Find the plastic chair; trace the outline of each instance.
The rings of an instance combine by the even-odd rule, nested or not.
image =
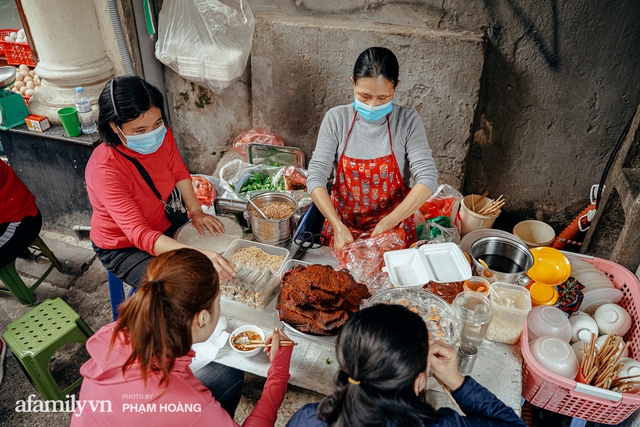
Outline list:
[[[124,284],[122,280],[116,277],[111,271],[107,270],[107,274],[109,290],[113,319],[114,321],[117,320],[119,312],[119,306],[124,302],[125,298]],[[128,296],[130,297],[137,289],[132,286]]]
[[[51,264],[42,276],[30,287],[25,284],[18,274],[15,265],[15,260],[4,267],[0,269],[0,279],[8,288],[8,290],[0,289],[0,293],[8,294],[15,296],[22,305],[31,306],[37,301],[33,293],[36,288],[40,285],[54,268],[62,273],[63,266],[53,253],[39,236],[38,236],[30,246],[30,248],[37,249],[50,260]]]
[[[82,376],[65,389],[60,389],[49,370],[50,361],[56,350],[70,343],[85,343],[93,333],[89,327],[73,309],[59,297],[54,300],[46,300],[10,324],[2,336],[20,363],[31,382],[45,400],[66,400],[65,396],[81,384]]]

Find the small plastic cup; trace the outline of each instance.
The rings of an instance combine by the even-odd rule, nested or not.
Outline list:
[[[464,291],[478,292],[488,297],[490,289],[490,285],[489,281],[482,277],[478,276],[473,276],[464,282],[463,287]]]
[[[461,338],[461,342],[471,343],[478,347],[480,347],[485,337],[490,322],[492,318],[492,311],[490,299],[478,292],[464,291],[457,295],[452,304],[453,309],[457,312],[462,323]]]
[[[499,213],[496,213],[492,215],[483,215],[473,211],[473,201],[479,201],[475,206],[476,211],[478,211],[493,201],[493,200],[486,197],[480,201],[482,195],[466,195],[462,200],[459,213],[460,214],[461,230],[460,236],[463,237],[468,233],[480,229],[488,229],[492,227]]]
[[[58,110],[58,115],[68,137],[75,137],[81,135],[82,132],[76,108],[72,107],[66,107]]]

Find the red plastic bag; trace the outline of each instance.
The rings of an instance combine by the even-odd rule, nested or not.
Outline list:
[[[364,283],[371,290],[376,290],[378,285],[384,281],[388,277],[387,273],[382,271],[384,264],[383,254],[388,251],[403,249],[405,248],[405,232],[403,228],[398,228],[382,233],[372,238],[369,233],[363,234],[352,243],[338,250],[332,249],[334,256],[338,259],[340,268],[347,268],[357,282]]]
[[[237,136],[233,143],[233,149],[247,161],[247,155],[246,148],[249,143],[257,143],[265,145],[280,146],[284,146],[284,141],[277,135],[269,129],[261,128],[253,128]]]
[[[192,175],[191,178],[195,194],[200,204],[208,207],[212,206],[214,201],[216,197],[216,192],[214,188],[212,183],[206,178],[202,176]]]
[[[439,216],[445,216],[450,217],[452,209],[456,201],[456,197],[433,197],[428,200],[420,207],[420,211],[424,216],[425,220],[428,219],[435,218]]]
[[[307,189],[306,185],[307,179],[306,173],[302,170],[293,166],[288,166],[284,168],[283,173],[284,181],[286,190],[305,190]]]

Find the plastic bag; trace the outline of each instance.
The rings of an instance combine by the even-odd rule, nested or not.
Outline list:
[[[434,194],[420,207],[420,210],[426,220],[440,216],[448,216],[454,226],[457,222],[457,216],[461,201],[463,197],[462,194],[447,184],[441,184]]]
[[[247,160],[247,145],[250,143],[257,143],[265,145],[280,146],[284,146],[284,141],[277,135],[269,129],[261,128],[253,128],[238,135],[233,142],[233,148],[235,152],[242,156],[245,161]]]
[[[307,174],[305,170],[291,166],[286,166],[283,172],[285,187],[286,190],[306,190]]]
[[[206,177],[202,175],[191,175],[192,184],[196,197],[201,204],[207,207],[211,207],[216,197],[216,191],[211,181]]]
[[[363,234],[352,243],[337,250],[332,247],[333,254],[338,259],[340,268],[347,268],[356,281],[365,284],[371,293],[374,294],[382,289],[392,286],[389,278],[388,273],[382,271],[384,264],[383,254],[388,251],[403,249],[405,248],[405,231],[401,227],[396,229],[382,233],[372,238],[369,233]]]
[[[202,85],[215,92],[219,93],[243,74],[251,48],[255,23],[253,15],[248,3],[244,0],[227,0],[223,3],[217,0],[165,0],[158,19],[158,40],[155,47],[155,55],[158,60],[186,79]]]
[[[238,160],[234,160],[220,168],[220,178],[222,186],[226,191],[227,197],[239,200],[246,200],[255,195],[268,191],[279,191],[284,192],[284,181],[282,174],[284,167],[271,167],[264,165],[252,165]]]

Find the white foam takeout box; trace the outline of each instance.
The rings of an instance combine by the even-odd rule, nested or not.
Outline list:
[[[444,243],[428,244],[415,248],[390,251],[384,253],[385,266],[382,270],[389,273],[392,283],[399,287],[421,286],[431,281],[440,282],[457,282],[467,280],[472,276],[471,266],[460,248],[453,241]]]

